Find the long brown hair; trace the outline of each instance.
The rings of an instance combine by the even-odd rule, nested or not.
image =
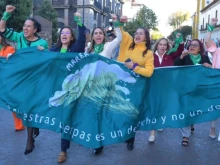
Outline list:
[[[101,29],[104,35],[104,38],[103,43],[106,43],[106,34],[103,28],[99,27],[95,27],[97,28],[94,28],[91,34],[91,43],[88,53],[91,53],[93,51],[95,44],[94,40],[93,39],[94,31],[97,29]]]
[[[148,30],[144,28],[139,28],[136,30],[141,29],[145,30],[144,31],[145,36],[146,40],[146,45],[145,43],[146,48],[143,52],[142,54],[143,58],[149,49],[150,47],[150,34]],[[133,36],[133,41],[130,46],[129,49],[129,50],[133,50],[134,49],[136,44],[135,45],[134,38]]]

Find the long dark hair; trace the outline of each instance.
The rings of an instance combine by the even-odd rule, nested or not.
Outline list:
[[[37,33],[41,32],[41,25],[36,19],[32,18],[28,18],[27,20],[29,20],[33,22],[34,28],[35,30],[36,28],[35,36],[36,34]]]
[[[91,53],[93,51],[95,44],[94,40],[93,39],[94,31],[97,29],[101,29],[104,35],[104,38],[103,43],[107,42],[106,41],[106,34],[103,28],[99,27],[95,27],[97,28],[94,28],[91,34],[91,45],[89,49],[88,53]]]
[[[191,40],[187,48],[187,50],[189,50],[189,46],[192,42],[193,41],[197,41],[199,44],[200,50],[199,54],[200,52],[200,55],[205,55],[205,51],[203,43],[198,39],[195,39]]]
[[[0,32],[0,37],[2,38],[1,41],[0,45],[4,46],[2,47],[10,46],[9,42],[8,41],[5,36],[4,36],[2,32]]]
[[[144,28],[139,28],[136,30],[141,29],[143,29],[145,34],[146,40],[146,45],[145,43],[146,48],[143,52],[142,54],[143,58],[149,49],[150,47],[150,34],[148,30]],[[134,39],[133,37],[133,42],[131,44],[129,48],[129,50],[133,50],[134,49],[136,44],[135,45]]]
[[[75,34],[73,30],[70,26],[63,26],[60,30],[58,41],[56,45],[54,46],[57,48],[61,48],[62,46],[61,37],[61,33],[64,28],[66,28],[70,30],[71,34],[71,35],[73,38],[73,40],[71,40],[68,46],[69,49],[72,45],[73,44],[77,41],[76,40]]]

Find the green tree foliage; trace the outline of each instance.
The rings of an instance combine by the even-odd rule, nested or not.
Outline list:
[[[13,5],[17,8],[16,9],[13,13],[11,18],[7,21],[7,27],[15,29],[17,31],[22,31],[23,27],[23,25],[25,21],[30,15],[32,11],[32,0],[0,0],[0,16],[2,16],[2,15],[5,10],[6,5]]]
[[[153,31],[151,34],[151,39],[155,41],[163,37],[163,35],[158,31]]]
[[[58,23],[57,18],[58,14],[57,12],[52,6],[51,2],[48,0],[44,0],[43,3],[40,8],[37,12],[37,14],[46,19],[52,22],[52,41],[53,43],[57,42],[57,37]]]
[[[140,27],[145,27],[143,28],[157,30],[156,26],[158,25],[157,17],[155,13],[153,12],[154,11],[145,6],[143,6],[133,19],[131,21],[127,22],[124,28],[125,30],[126,31],[132,35],[134,34],[136,30]]]
[[[189,12],[178,11],[178,12],[173,13],[169,16],[168,20],[168,24],[173,27],[174,31],[176,29],[179,29],[182,25],[184,22],[189,20],[190,16]]]

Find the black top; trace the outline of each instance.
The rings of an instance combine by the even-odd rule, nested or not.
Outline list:
[[[194,65],[192,60],[191,59],[189,55],[185,56],[184,56],[183,60],[182,58],[181,60],[179,56],[174,62],[175,67],[176,66],[189,65]],[[211,64],[210,60],[209,60],[208,56],[202,55],[201,57],[201,61],[198,63],[201,64],[207,63]]]

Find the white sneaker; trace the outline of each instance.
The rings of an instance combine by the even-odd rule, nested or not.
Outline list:
[[[218,141],[220,141],[220,133],[219,131]]]
[[[150,141],[148,142],[153,142],[151,143],[155,142],[155,135],[150,135],[148,140]]]
[[[162,132],[164,130],[162,129],[157,129],[158,132]]]

